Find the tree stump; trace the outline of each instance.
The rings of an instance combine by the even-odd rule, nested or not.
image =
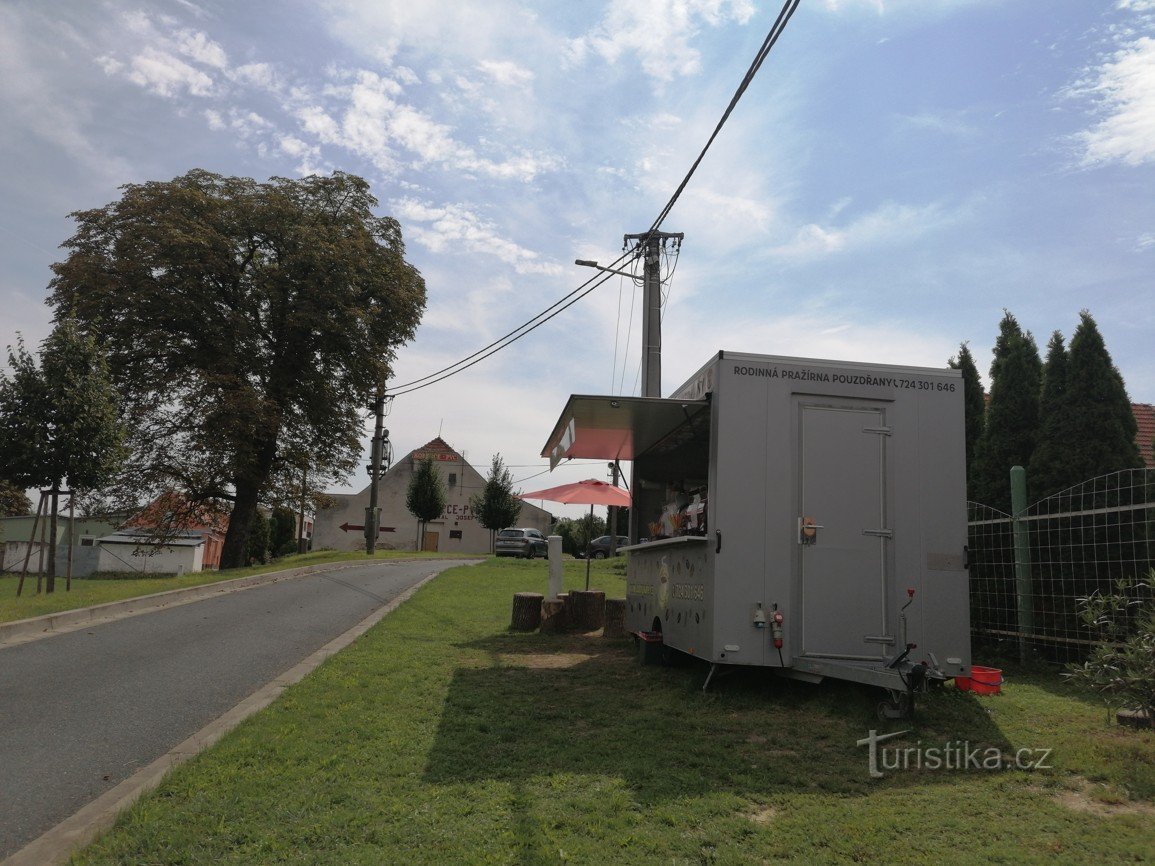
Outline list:
[[[512,614],[511,629],[518,631],[532,631],[538,629],[541,623],[541,610],[543,597],[540,593],[520,592],[514,594]]]
[[[563,631],[566,627],[566,602],[564,598],[543,600],[541,608],[541,624],[540,628],[543,633]]]
[[[604,626],[603,637],[610,638],[620,638],[625,636],[626,599],[606,599],[604,611]]]
[[[605,616],[605,592],[589,589],[588,591],[574,591],[569,594],[569,627],[577,631],[584,632],[594,631],[603,627]]]

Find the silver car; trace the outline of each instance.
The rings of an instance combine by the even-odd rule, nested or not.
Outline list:
[[[513,556],[531,559],[540,554],[544,557],[548,557],[548,541],[540,531],[532,528],[506,528],[498,531],[495,543],[495,555],[500,556]]]

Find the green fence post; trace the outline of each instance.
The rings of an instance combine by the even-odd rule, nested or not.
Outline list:
[[[1016,604],[1018,619],[1019,646],[1020,662],[1027,663],[1029,653],[1029,637],[1033,635],[1034,628],[1032,576],[1028,524],[1026,520],[1027,503],[1026,472],[1022,466],[1013,466],[1010,471],[1016,594]]]

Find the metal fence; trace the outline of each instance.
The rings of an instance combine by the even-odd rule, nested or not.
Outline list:
[[[1155,470],[1125,470],[1096,478],[1037,502],[1012,516],[978,503],[968,503],[968,522],[972,631],[977,648],[995,646],[1025,658],[1029,653],[1058,663],[1079,660],[1095,642],[1078,617],[1078,599],[1097,591],[1111,592],[1119,578],[1146,578],[1155,566]]]

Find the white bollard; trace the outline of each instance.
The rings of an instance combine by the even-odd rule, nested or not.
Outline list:
[[[557,599],[561,593],[563,586],[562,537],[557,535],[550,535],[548,539],[549,581],[549,599]]]

